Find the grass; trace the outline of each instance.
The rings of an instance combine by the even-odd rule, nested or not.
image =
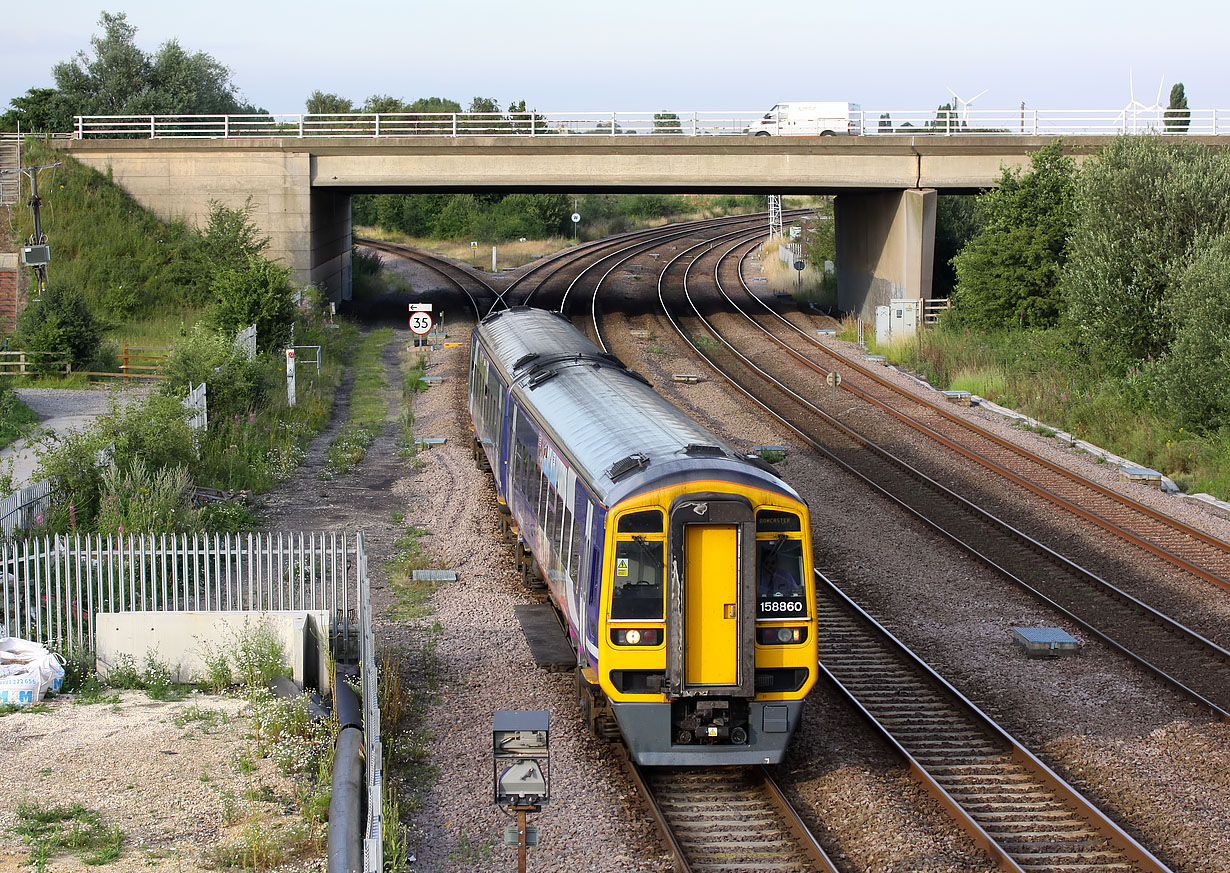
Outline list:
[[[10,390],[5,386],[0,389],[0,448],[4,448],[31,431],[38,420],[38,416]]]
[[[218,728],[229,723],[229,718],[224,711],[205,707],[197,703],[180,710],[173,718],[173,723],[178,727],[183,728],[191,725],[200,728],[203,733],[211,733]]]
[[[5,704],[0,704],[0,717],[8,715],[21,713],[30,714],[45,714],[51,711],[50,705],[44,704],[30,704],[24,705],[7,703]]]
[[[1136,370],[1119,377],[1085,353],[1064,330],[992,333],[976,331],[935,329],[923,331],[916,340],[871,350],[885,354],[891,362],[912,370],[941,389],[964,389],[1046,423],[1037,431],[1051,436],[1058,429],[1169,476],[1186,492],[1208,492],[1223,500],[1230,499],[1230,432],[1194,433],[1149,409],[1147,376]]]
[[[77,855],[86,865],[95,866],[106,864],[117,859],[122,851],[124,836],[118,827],[110,828],[105,827],[98,812],[87,808],[79,803],[63,805],[45,805],[28,801],[17,803],[16,813],[17,825],[11,831],[23,839],[30,848],[32,861],[37,869],[49,869],[45,863],[56,854],[67,851]]]
[[[793,269],[791,264],[781,260],[778,252],[779,244],[766,242],[761,248],[760,257],[761,274],[765,277],[769,289],[776,294],[787,294],[799,301],[813,302],[821,306],[836,307],[837,301],[836,273],[825,273],[809,264],[801,273]]]
[[[430,600],[439,583],[413,580],[413,571],[431,568],[431,561],[422,548],[421,538],[428,531],[412,526],[406,526],[403,533],[394,543],[395,552],[393,558],[385,565],[395,600],[392,617],[396,621],[411,621],[431,614]]]
[[[373,331],[362,339],[353,356],[354,381],[351,394],[348,420],[338,435],[330,444],[326,453],[330,465],[326,476],[342,475],[362,463],[367,450],[378,435],[388,415],[388,403],[384,393],[388,389],[383,358],[384,349],[393,336],[392,331],[386,328]]]

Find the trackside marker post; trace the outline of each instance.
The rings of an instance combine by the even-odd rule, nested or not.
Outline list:
[[[296,404],[295,363],[295,352],[293,348],[286,349],[286,369],[287,389],[288,405],[293,408]]]

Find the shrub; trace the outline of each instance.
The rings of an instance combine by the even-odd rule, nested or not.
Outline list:
[[[227,207],[218,201],[211,201],[209,218],[202,235],[202,252],[214,270],[227,269],[241,269],[250,260],[259,257],[269,246],[270,238],[259,236],[259,230],[251,220],[252,204],[249,196],[242,207],[236,209]]]
[[[163,369],[164,378],[160,386],[160,394],[181,399],[196,385],[204,382],[207,386],[207,400],[209,413],[217,416],[246,415],[250,410],[262,408],[267,404],[272,387],[269,361],[258,358],[250,361],[230,336],[215,331],[204,325],[197,325],[183,342],[178,344]]]
[[[62,283],[53,283],[43,293],[40,299],[32,301],[19,318],[18,339],[24,350],[48,356],[35,362],[36,371],[49,372],[62,370],[64,361],[76,369],[81,369],[96,356],[100,347],[104,326],[96,320],[88,305],[84,294],[75,286]]]
[[[262,624],[254,626],[245,626],[244,630],[236,634],[233,660],[240,682],[248,689],[262,688],[277,676],[288,674],[285,649],[281,641],[267,624]]]
[[[220,331],[232,335],[252,324],[256,324],[258,347],[262,352],[284,347],[289,339],[289,329],[294,319],[294,305],[292,301],[289,268],[267,260],[251,259],[241,266],[220,269],[210,286],[216,301],[211,313],[211,321]]]

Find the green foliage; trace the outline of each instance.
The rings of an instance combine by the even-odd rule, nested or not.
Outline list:
[[[980,228],[976,198],[968,195],[948,195],[940,194],[937,199],[932,297],[950,296],[956,286],[957,276],[952,260],[977,234]]]
[[[167,396],[181,398],[186,396],[191,388],[203,382],[207,385],[207,402],[210,415],[224,417],[248,414],[267,405],[273,386],[272,362],[259,357],[250,361],[243,350],[236,345],[233,338],[198,323],[185,340],[178,343],[162,370],[164,377],[159,386],[159,392]]]
[[[106,318],[125,318],[175,308],[178,316],[198,307],[208,291],[209,269],[198,232],[181,222],[162,222],[143,210],[128,194],[105,175],[40,141],[28,140],[24,160],[35,165],[62,162],[63,166],[43,173],[39,190],[44,202],[44,227],[56,256],[50,272],[52,282],[82,289],[93,311]],[[18,236],[33,233],[30,210],[15,210]]]
[[[1164,302],[1166,316],[1173,325],[1174,339],[1169,351],[1159,362],[1153,395],[1157,407],[1171,412],[1180,424],[1205,430],[1230,427],[1230,235],[1221,235],[1209,246],[1198,252]]]
[[[305,111],[310,114],[347,114],[355,111],[351,100],[332,93],[326,93],[315,89],[306,100]]]
[[[252,324],[256,324],[258,349],[268,351],[284,347],[289,339],[289,329],[294,317],[289,268],[268,260],[250,259],[241,266],[221,269],[215,275],[210,287],[216,302],[210,314],[211,323],[221,331],[233,335]]]
[[[112,688],[129,690],[142,688],[141,674],[136,665],[135,661],[131,655],[121,654],[116,656],[115,662],[107,674],[107,685]]]
[[[1057,140],[1031,155],[1031,171],[1026,174],[1004,170],[998,187],[979,197],[978,209],[982,227],[952,261],[957,276],[952,316],[957,323],[980,328],[996,328],[1015,324],[1024,327],[1050,326],[1057,322],[1062,308],[1057,282],[1066,258],[1066,238],[1072,221],[1074,162],[1063,154],[1062,143]]]
[[[653,117],[653,133],[658,134],[673,134],[677,135],[682,134],[682,125],[678,115],[670,112],[656,112]]]
[[[65,96],[53,88],[29,88],[25,95],[10,99],[11,108],[0,117],[0,131],[9,132],[57,133],[66,131],[72,128],[73,107]]]
[[[0,448],[6,447],[29,431],[32,425],[39,420],[37,414],[18,398],[9,385],[0,381]],[[4,483],[0,480],[0,494],[8,494],[12,488],[6,489]]]
[[[262,623],[252,626],[245,625],[244,629],[236,634],[233,649],[234,672],[247,690],[262,689],[277,676],[289,674],[284,646],[281,640],[267,624]]]
[[[1201,247],[1230,229],[1230,155],[1198,143],[1178,142],[1155,136],[1120,136],[1084,164],[1077,180],[1077,209],[1070,241],[1070,259],[1063,276],[1063,292],[1068,305],[1068,315],[1090,348],[1110,362],[1118,374],[1166,352],[1174,336],[1175,319],[1167,317],[1166,300]]]
[[[1170,93],[1167,110],[1164,115],[1164,129],[1166,133],[1182,134],[1187,132],[1190,122],[1190,113],[1188,109],[1188,103],[1183,83],[1179,82],[1174,84]]]
[[[31,850],[31,855],[36,864],[61,851],[72,851],[87,865],[93,866],[109,863],[119,857],[124,838],[119,828],[104,827],[99,813],[78,803],[50,806],[23,800],[15,808],[17,823],[12,829],[13,833],[23,838]]]
[[[138,461],[124,474],[115,466],[108,467],[102,474],[102,495],[95,525],[99,532],[110,534],[153,532],[187,532],[197,529],[197,512],[190,502],[189,491],[192,484],[186,466],[151,468]]]
[[[136,27],[128,23],[125,13],[112,14],[103,12],[98,22],[104,33],[91,38],[93,56],[82,50],[71,60],[57,64],[51,69],[57,88],[77,114],[92,115],[119,114],[218,114],[257,111],[249,105],[241,103],[229,70],[205,52],[186,52],[174,39],[167,41],[151,56],[136,45]]]
[[[326,452],[332,475],[342,475],[362,462],[368,448],[379,434],[388,415],[388,407],[384,394],[387,387],[384,371],[383,352],[393,333],[387,329],[380,329],[372,332],[363,339],[353,358],[354,378],[348,420],[338,435],[330,444]]]
[[[39,354],[32,365],[40,372],[63,371],[65,361],[75,369],[81,369],[97,355],[101,344],[103,327],[91,311],[84,295],[78,287],[61,281],[53,281],[45,290],[40,298],[33,300],[21,314],[18,326],[18,341],[24,350]]]
[[[260,257],[267,249],[271,239],[267,236],[262,236],[250,217],[253,209],[250,196],[241,208],[230,208],[217,201],[211,201],[209,218],[202,235],[202,253],[214,271],[225,268],[241,269],[251,260]]]
[[[146,694],[150,699],[162,701],[182,700],[186,695],[187,690],[185,686],[176,683],[175,678],[176,671],[169,665],[158,657],[156,650],[151,649],[146,652],[144,668],[141,675],[141,682]]]

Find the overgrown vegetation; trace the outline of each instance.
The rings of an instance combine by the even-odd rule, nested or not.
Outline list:
[[[388,415],[388,401],[385,394],[388,387],[383,358],[384,350],[394,335],[388,328],[373,331],[363,338],[355,352],[352,361],[354,380],[350,395],[349,416],[346,424],[330,444],[326,453],[330,464],[329,471],[323,475],[342,475],[362,462],[368,448],[378,435]]]
[[[30,849],[30,863],[36,871],[49,870],[48,863],[52,856],[67,851],[75,855],[87,866],[96,866],[109,863],[119,857],[124,841],[124,835],[119,828],[105,825],[99,813],[78,803],[53,805],[27,801],[18,803],[16,809],[17,824],[11,831],[23,839]]]
[[[957,278],[953,309],[937,331],[925,332],[917,341],[879,350],[943,387],[970,390],[1165,473],[1183,488],[1230,498],[1230,237],[1230,154],[1200,144],[1152,136],[1125,136],[1114,139],[1077,169],[1055,144],[1034,155],[1029,173],[1005,173],[999,188],[979,198],[974,218],[966,207],[948,209],[947,226],[954,239],[963,232],[970,236],[953,260]]]

